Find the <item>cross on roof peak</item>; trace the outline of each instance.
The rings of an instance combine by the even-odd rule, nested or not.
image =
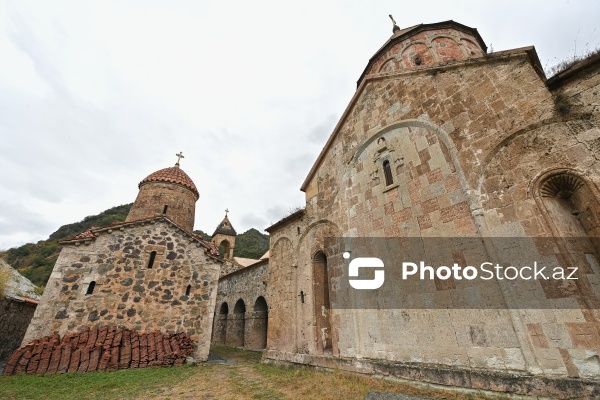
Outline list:
[[[178,166],[181,158],[185,158],[181,151],[175,155],[179,158],[178,159],[176,163],[177,167]]]

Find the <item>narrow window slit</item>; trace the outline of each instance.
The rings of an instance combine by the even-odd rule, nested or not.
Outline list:
[[[186,289],[186,291],[185,295],[188,296],[190,295],[191,289],[191,285],[188,285]]]
[[[88,295],[92,294],[95,288],[96,283],[95,281],[91,281],[89,285],[87,290],[86,295]]]
[[[168,209],[168,205],[164,205],[162,214],[166,214]]]
[[[150,269],[152,268],[155,261],[156,256],[157,252],[156,251],[152,251],[150,255],[150,257],[147,268]]]
[[[389,160],[385,160],[383,163],[383,167],[385,179],[386,186],[388,186],[393,184],[393,179],[392,172]]]

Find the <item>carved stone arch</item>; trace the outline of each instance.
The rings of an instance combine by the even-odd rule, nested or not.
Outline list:
[[[462,45],[458,37],[451,35],[443,34],[441,35],[437,35],[431,39],[431,42],[433,50],[432,52],[436,58],[437,62],[455,61],[457,59],[450,56],[444,55],[444,51],[440,52],[439,48],[445,48],[443,47],[436,47],[436,43],[446,43],[445,39],[449,39],[452,44],[459,50],[461,55],[462,55],[461,59],[464,59],[466,53],[461,49]]]
[[[600,275],[600,192],[594,182],[582,171],[572,168],[559,167],[546,170],[536,176],[530,183],[530,193],[534,198],[552,235],[561,255],[559,261],[563,267],[577,267],[576,279],[567,283],[576,288],[570,290],[563,285],[542,282],[542,286],[549,297],[574,297],[584,309],[598,309],[600,305],[600,300],[587,279],[588,274]],[[586,317],[598,320],[599,313],[591,313]]]
[[[351,158],[349,162],[343,177],[344,185],[347,187],[351,177],[355,171],[356,165],[363,152],[374,142],[385,135],[399,129],[412,127],[423,128],[433,132],[448,151],[452,164],[456,171],[459,181],[460,187],[467,192],[470,211],[481,210],[481,205],[477,196],[471,191],[463,169],[458,157],[458,151],[454,142],[444,130],[438,126],[429,122],[411,119],[398,122],[384,127],[358,147]]]
[[[436,61],[435,54],[431,51],[430,44],[425,41],[418,40],[411,42],[405,47],[401,50],[400,54],[400,58],[405,68],[417,68],[434,65]],[[406,52],[413,48],[416,54],[414,56]]]
[[[533,196],[544,217],[547,224],[555,237],[570,236],[577,236],[579,232],[591,239],[599,257],[600,244],[598,240],[600,233],[600,191],[593,180],[586,176],[585,171],[574,168],[557,167],[541,172],[532,179],[529,186],[529,195]],[[571,229],[566,228],[565,223],[572,223]]]
[[[382,63],[377,72],[378,73],[389,73],[396,72],[402,69],[402,66],[398,59],[394,57],[390,57]]]
[[[483,176],[483,172],[484,172],[488,165],[496,156],[499,152],[518,136],[525,134],[548,125],[559,123],[561,121],[556,117],[552,117],[547,119],[537,122],[531,124],[523,128],[508,133],[500,140],[486,153],[482,159],[479,177]]]
[[[543,139],[554,148],[553,152],[546,148],[536,150],[545,152],[544,161],[545,166],[553,165],[558,166],[553,168],[577,168],[577,162],[566,157],[565,145],[570,141],[574,141],[571,125],[587,122],[586,120],[576,119],[565,122],[556,117],[551,117],[516,130],[507,133],[501,136],[499,140],[490,143],[488,147],[484,148],[478,173],[473,175],[477,176],[477,181],[472,185],[479,193],[483,193],[485,184],[489,170],[494,168],[493,163],[501,156],[503,151],[513,146],[522,146],[519,141],[526,140],[528,146],[532,143],[538,142]],[[580,171],[582,177],[585,177],[596,185],[600,184],[597,176],[590,175],[585,171]],[[530,186],[527,182],[533,182],[537,179],[530,175],[523,181],[526,185]],[[558,135],[563,136],[565,140],[560,142],[555,139]],[[538,177],[546,172],[551,170],[552,168],[548,168],[537,174]]]
[[[314,222],[308,225],[308,226],[301,235],[296,248],[296,254],[300,254],[300,250],[304,243],[304,242],[308,236],[313,234],[315,229],[323,224],[331,225],[331,228],[335,230],[335,237],[341,236],[341,231],[338,225],[331,221],[326,219],[321,219]],[[311,256],[323,247],[316,246],[315,248],[314,242],[311,246]]]
[[[462,45],[463,52],[467,57],[482,56],[484,53],[480,47],[471,39],[467,37],[461,36],[460,38],[460,42]]]

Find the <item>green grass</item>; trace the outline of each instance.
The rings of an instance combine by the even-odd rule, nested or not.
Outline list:
[[[110,372],[78,373],[40,376],[22,375],[11,377],[0,376],[0,400],[43,399],[67,400],[72,399],[137,399],[176,400],[199,399],[242,400],[318,399],[323,400],[363,400],[369,392],[400,393],[429,399],[460,400],[490,399],[484,395],[474,393],[468,394],[423,387],[419,388],[410,385],[337,370],[326,370],[302,366],[283,368],[273,364],[260,364],[261,353],[219,346],[211,346],[213,359],[225,359],[226,363],[208,363],[199,365],[168,368],[151,368]]]
[[[101,399],[114,398],[124,399],[137,397],[146,393],[154,395],[163,387],[173,385],[178,383],[194,374],[196,368],[192,366],[184,366],[169,368],[153,368],[124,370],[112,372],[100,372],[59,374],[38,376],[24,375],[0,377],[0,399],[6,400],[45,399]]]

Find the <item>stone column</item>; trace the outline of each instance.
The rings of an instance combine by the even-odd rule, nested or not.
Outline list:
[[[268,311],[254,311],[246,313],[245,331],[245,348],[252,350],[262,350],[266,348],[267,338],[267,319]]]
[[[214,322],[213,335],[212,343],[222,345],[226,345],[226,334],[227,330],[228,314],[217,314]]]
[[[245,318],[245,313],[234,313],[227,319],[226,338],[226,345],[233,347],[244,347]]]

